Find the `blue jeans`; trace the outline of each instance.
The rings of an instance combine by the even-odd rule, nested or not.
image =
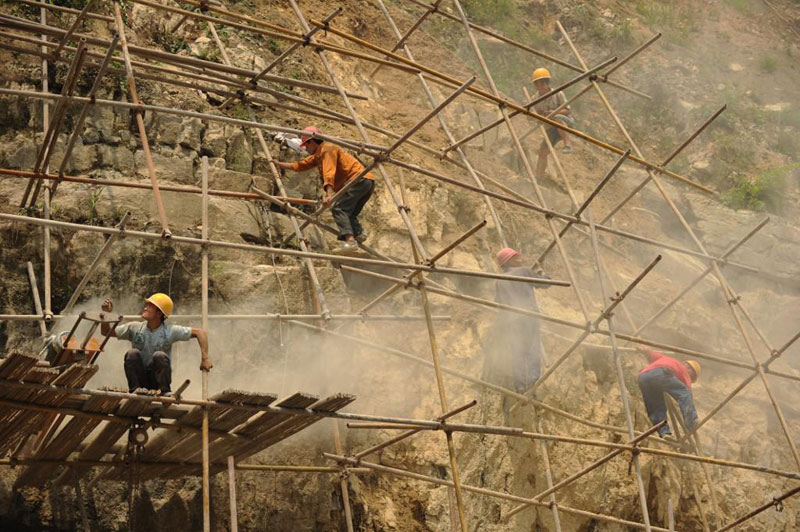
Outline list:
[[[643,396],[648,416],[653,425],[657,424],[666,419],[666,405],[663,393],[667,393],[677,401],[680,407],[687,429],[691,430],[697,422],[697,415],[691,392],[686,385],[668,371],[662,368],[657,368],[638,375],[638,384]],[[666,425],[659,430],[661,436],[670,433],[670,428]]]

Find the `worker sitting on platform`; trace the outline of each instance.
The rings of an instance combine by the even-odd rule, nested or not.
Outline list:
[[[139,388],[159,390],[162,395],[168,395],[171,391],[171,351],[173,343],[196,338],[200,347],[202,360],[200,367],[201,371],[209,371],[213,366],[208,359],[208,339],[206,330],[175,325],[168,325],[164,323],[173,310],[173,300],[164,293],[157,293],[146,299],[141,315],[145,321],[128,323],[117,326],[113,331],[109,331],[110,325],[102,322],[101,329],[103,336],[108,335],[131,342],[132,348],[125,354],[124,367],[130,393]],[[111,299],[105,299],[102,305],[103,312],[110,312],[114,309]]]
[[[301,172],[316,166],[321,174],[325,196],[322,205],[329,206],[334,194],[340,190],[351,180],[363,172],[365,168],[357,159],[334,144],[313,137],[312,135],[322,133],[318,128],[311,126],[304,129],[308,134],[301,137],[301,144],[310,155],[303,160],[291,163],[274,161],[278,167]],[[366,173],[350,186],[332,207],[332,213],[339,230],[338,239],[344,242],[340,250],[346,252],[358,249],[358,243],[366,241],[367,235],[357,218],[372,194],[375,186],[374,178],[371,173]]]
[[[567,103],[567,99],[562,90],[540,102],[533,107],[539,115],[548,116],[554,111],[559,110],[550,118],[565,125],[573,126],[574,120],[571,115],[571,110]],[[562,153],[572,153],[572,148],[569,142],[568,134],[555,126],[549,124],[545,126],[545,131],[550,142],[554,147],[559,141],[563,141]],[[533,71],[532,79],[539,96],[546,94],[550,91],[550,72],[545,68],[538,68]],[[544,138],[539,148],[536,172],[537,179],[544,178],[548,163],[549,148]]]
[[[491,373],[496,375],[510,372],[516,392],[523,393],[536,383],[541,374],[541,349],[540,324],[537,318],[507,310],[501,310],[497,317],[495,332],[498,341],[492,343],[497,349],[492,354]],[[539,312],[533,284],[499,279],[496,283],[496,302],[502,304]],[[519,252],[510,248],[503,248],[497,253],[496,261],[503,274],[533,278],[550,279],[543,273],[535,273],[531,267],[523,265],[523,258]]]
[[[638,378],[638,383],[643,396],[648,416],[653,426],[666,420],[666,406],[664,393],[668,394],[678,402],[687,430],[692,431],[698,419],[692,395],[692,383],[696,381],[700,374],[700,364],[693,360],[682,362],[657,351],[642,347],[637,347],[638,351],[648,356],[651,363],[640,372]],[[669,425],[665,425],[658,430],[661,437],[671,436]]]

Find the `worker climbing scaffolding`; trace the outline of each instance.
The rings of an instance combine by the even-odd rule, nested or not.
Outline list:
[[[535,105],[534,108],[537,113],[544,116],[551,116],[554,120],[571,127],[574,123],[570,107],[567,103],[567,99],[562,90]],[[568,135],[565,131],[552,125],[545,125],[545,131],[551,145],[555,146],[559,141],[563,142],[562,153],[571,153],[572,149]],[[532,81],[539,95],[542,96],[551,91],[550,84],[550,72],[545,68],[536,68],[532,74]],[[543,139],[539,147],[536,171],[537,180],[544,178],[547,169],[549,149],[546,140]]]
[[[291,163],[274,161],[278,167],[300,172],[317,167],[320,173],[324,195],[323,205],[327,206],[331,204],[334,194],[343,188],[352,179],[358,178],[332,206],[332,213],[339,230],[338,240],[343,241],[340,251],[349,252],[358,250],[358,243],[366,241],[367,235],[358,218],[362,210],[373,193],[375,184],[373,175],[368,172],[360,177],[365,167],[354,157],[334,144],[315,138],[314,135],[323,133],[316,126],[309,126],[303,130],[308,134],[302,136],[300,145],[310,154],[305,159]]]
[[[111,330],[107,322],[101,325],[102,335],[108,335],[131,342],[132,348],[125,354],[124,365],[129,391],[133,391],[139,388],[159,390],[162,395],[171,394],[171,351],[173,343],[197,338],[202,358],[200,367],[201,371],[209,371],[213,366],[208,359],[208,340],[206,330],[168,324],[164,323],[173,311],[173,301],[167,294],[157,293],[146,299],[141,315],[145,321],[122,324]],[[101,306],[104,312],[110,312],[114,309],[111,299],[105,299]]]
[[[700,376],[700,364],[693,360],[682,362],[655,350],[651,350],[643,347],[636,347],[640,352],[647,355],[651,363],[640,372],[638,378],[638,383],[643,396],[648,416],[653,425],[666,420],[666,406],[664,394],[667,393],[677,401],[681,410],[686,428],[691,431],[696,424],[697,416],[692,394],[692,385]],[[658,430],[661,437],[671,436],[670,427],[666,424]]]
[[[541,375],[541,334],[539,320],[533,317],[509,311],[502,311],[498,314],[495,329],[496,339],[487,359],[487,373],[496,380],[511,380],[516,391],[521,394],[534,385]],[[502,280],[496,283],[496,302],[502,304],[539,312],[533,284]],[[550,279],[542,272],[535,272],[531,267],[524,265],[524,259],[519,252],[511,248],[503,248],[497,254],[495,258],[497,264],[504,274],[531,278]]]

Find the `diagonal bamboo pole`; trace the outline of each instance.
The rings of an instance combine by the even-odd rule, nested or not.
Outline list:
[[[95,0],[88,0],[67,31],[61,39],[54,53],[55,57],[59,55],[73,34],[86,16],[89,11],[93,6]]]
[[[500,219],[490,198],[486,195],[482,193],[482,197],[486,204],[503,247],[507,247],[508,243],[505,236]],[[468,172],[478,188],[485,190],[483,183],[477,172],[467,157],[464,151],[459,149],[457,152],[461,161],[461,166]],[[402,38],[400,32],[387,8],[382,0],[377,0],[377,3],[393,32],[398,38]],[[421,85],[431,106],[435,108],[438,104],[425,77],[421,74],[417,74],[417,78]],[[453,142],[455,140],[442,114],[437,114],[437,118],[443,131],[449,142]],[[402,48],[406,56],[413,61],[414,59],[410,49],[407,44],[403,43]],[[445,157],[444,160],[458,165],[458,162]],[[435,149],[430,151],[435,153]]]
[[[120,221],[115,227],[120,231],[109,235],[101,248],[96,255],[89,267],[62,311],[62,314],[69,315],[84,289],[100,262],[105,256],[111,248],[115,241],[124,234],[125,225],[131,213],[130,211],[125,213]]]
[[[715,532],[724,532],[732,529],[756,516],[772,507],[778,508],[782,507],[782,502],[788,498],[800,493],[800,486],[795,487],[790,489],[766,503],[753,510],[747,514],[724,526],[716,530]]]
[[[43,316],[43,312],[35,274],[32,263],[28,260],[27,265],[27,271],[32,294],[32,298],[34,303],[34,307],[38,315]],[[38,322],[42,339],[47,336],[47,329],[44,320]]]
[[[169,229],[165,208],[162,201],[154,165],[150,151],[149,143],[143,119],[143,110],[136,108],[135,113],[136,121],[149,175],[153,188],[153,193],[162,228],[162,237],[167,239],[173,235]],[[118,3],[114,3],[114,13],[117,29],[117,33],[120,39],[127,77],[129,93],[132,102],[136,107],[140,104],[136,88],[133,70],[130,59],[124,25]]]

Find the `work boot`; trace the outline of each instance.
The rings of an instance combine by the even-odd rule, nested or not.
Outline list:
[[[355,236],[355,240],[359,243],[362,243],[366,241],[368,237],[368,236],[366,232],[362,232],[362,233]]]
[[[359,247],[357,241],[345,241],[336,251],[336,253],[343,254],[350,254],[358,251]]]

